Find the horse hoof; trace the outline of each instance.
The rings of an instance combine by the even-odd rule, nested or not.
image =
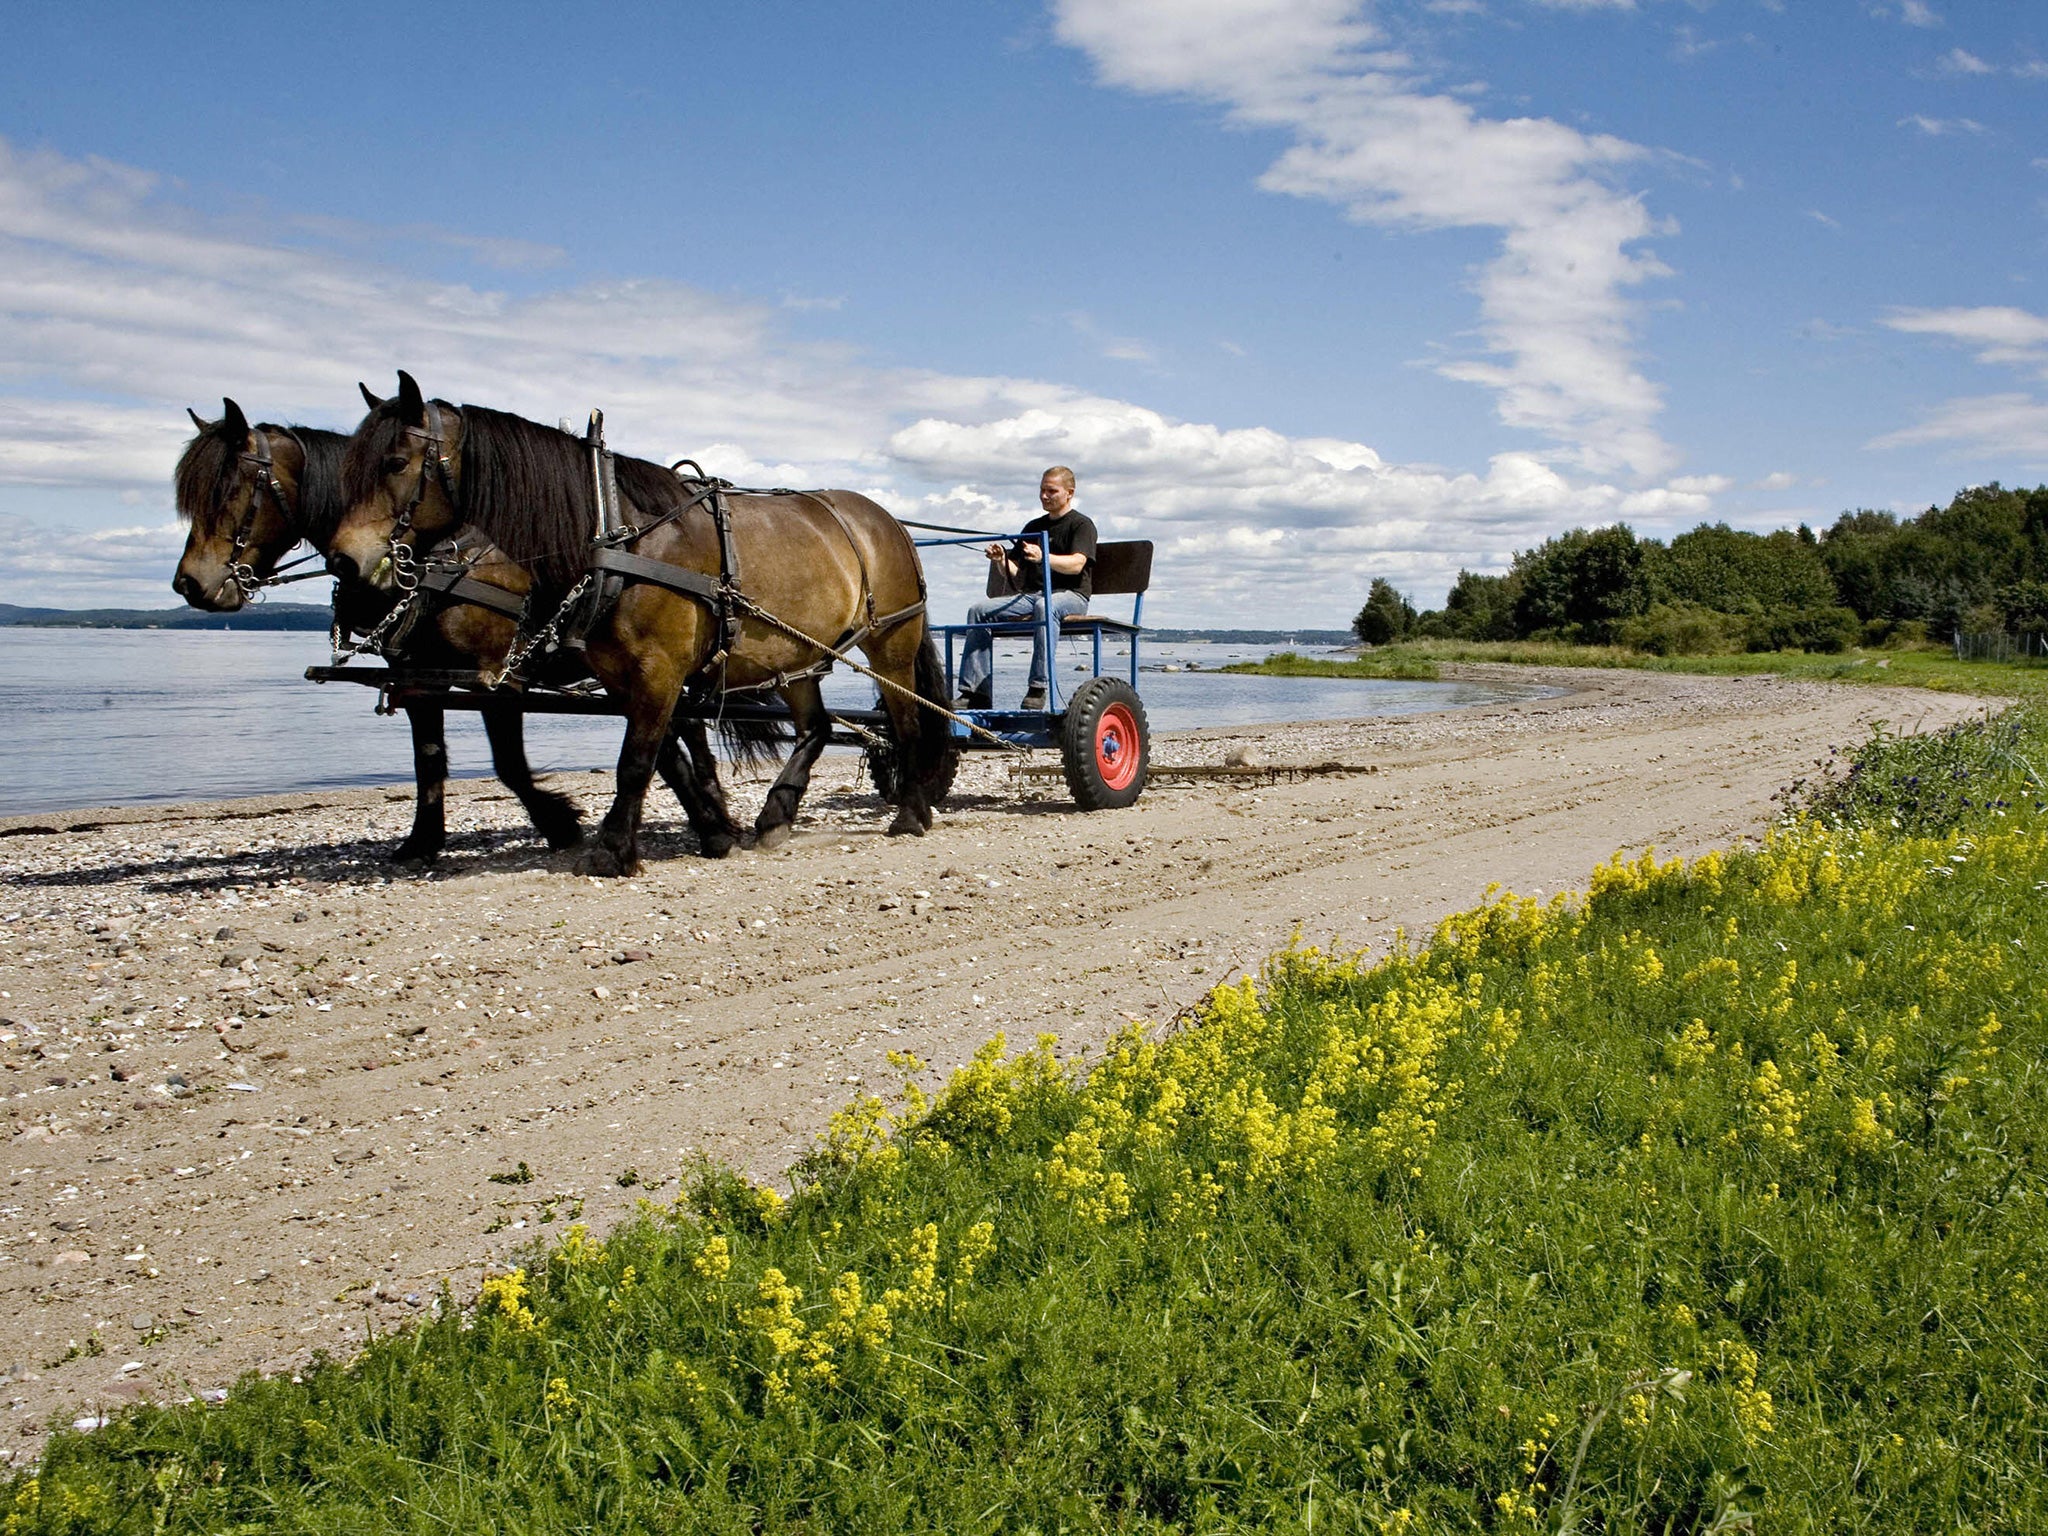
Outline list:
[[[710,859],[722,859],[727,857],[736,845],[736,840],[733,836],[723,833],[700,836],[700,848],[703,856]]]
[[[778,823],[758,830],[756,840],[756,848],[765,851],[774,851],[788,842],[792,834],[792,829],[789,823]]]
[[[584,849],[576,861],[576,872],[582,875],[609,878],[632,874],[635,870],[636,862],[622,857],[612,849],[599,842]]]
[[[439,846],[416,844],[409,840],[391,851],[387,856],[387,862],[404,869],[423,870],[429,867],[437,860],[440,850]]]
[[[896,817],[887,830],[887,836],[923,836],[926,830],[926,825],[911,808],[905,807],[900,809]]]
[[[544,839],[551,850],[560,851],[576,847],[583,839],[583,829],[579,821],[571,821],[565,824],[541,828]]]

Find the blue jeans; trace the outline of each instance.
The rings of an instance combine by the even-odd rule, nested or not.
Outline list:
[[[970,624],[1040,622],[1042,610],[1042,592],[1033,592],[983,600],[971,605],[967,616]],[[978,691],[988,685],[992,674],[994,636],[986,630],[970,631],[963,642],[959,683],[961,691]],[[1043,627],[1035,627],[1028,687],[1035,689],[1044,688],[1049,678]],[[1051,595],[1053,613],[1059,618],[1087,612],[1088,598],[1074,590],[1055,590]]]

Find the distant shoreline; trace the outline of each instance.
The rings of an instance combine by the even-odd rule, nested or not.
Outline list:
[[[210,614],[187,608],[151,610],[122,608],[66,609],[0,604],[0,628],[50,628],[305,631],[327,632],[332,616],[328,606],[302,603],[259,604],[231,614]],[[1146,628],[1145,639],[1162,643],[1198,643],[1326,647],[1349,644],[1353,638],[1349,631],[1336,629],[1201,629]]]
[[[332,616],[329,606],[299,603],[256,604],[231,614],[208,613],[184,607],[153,610],[118,608],[82,609],[57,609],[0,604],[0,628],[69,628],[147,630],[329,631]]]

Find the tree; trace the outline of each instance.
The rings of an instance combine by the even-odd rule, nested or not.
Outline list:
[[[1406,634],[1416,617],[1414,607],[1384,578],[1373,578],[1365,605],[1353,620],[1353,632],[1364,644],[1377,646],[1391,643]]]
[[[1536,550],[1518,553],[1510,574],[1519,584],[1514,610],[1515,630],[1521,636],[1549,632],[1584,641],[1607,641],[1618,621],[1646,611],[1648,596],[1644,572],[1646,548],[1625,524],[1596,530],[1575,529],[1548,541]]]

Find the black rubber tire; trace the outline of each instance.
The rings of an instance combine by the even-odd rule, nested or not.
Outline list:
[[[893,742],[880,746],[871,745],[865,749],[869,775],[877,794],[889,805],[901,804]],[[950,793],[959,762],[956,754],[935,787],[936,793],[927,793],[928,803],[936,809]],[[938,717],[933,717],[939,729],[950,729],[950,722]]]
[[[1065,777],[1077,806],[1085,812],[1131,806],[1142,793],[1149,775],[1149,726],[1142,701],[1135,690],[1121,679],[1098,675],[1077,689],[1061,722],[1060,740]]]

